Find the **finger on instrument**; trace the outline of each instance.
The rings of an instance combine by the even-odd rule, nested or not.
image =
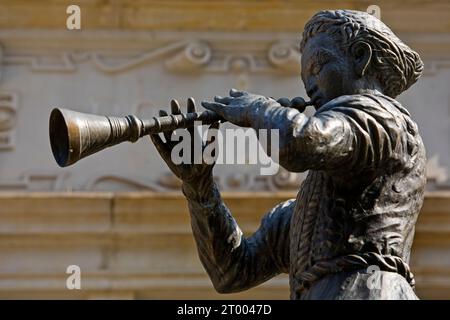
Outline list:
[[[168,143],[169,144],[171,140],[171,136],[173,131],[164,131],[163,134],[166,141],[166,143]],[[168,115],[166,111],[162,110],[159,110],[159,116],[161,117],[166,116]]]
[[[245,94],[247,92],[243,91],[239,91],[233,88],[232,88],[229,93],[230,96],[233,97],[239,97]]]
[[[191,98],[188,98],[187,103],[187,112],[190,113],[198,111],[196,109],[195,101],[193,97],[189,97]]]
[[[181,114],[181,109],[179,104],[177,100],[176,99],[172,99],[171,102],[171,110],[172,114]]]
[[[215,102],[218,102],[224,104],[228,104],[232,102],[234,98],[232,97],[227,97],[215,96],[214,99]]]

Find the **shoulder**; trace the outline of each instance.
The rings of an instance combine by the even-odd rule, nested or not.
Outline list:
[[[401,115],[410,117],[409,112],[396,100],[380,93],[381,94],[364,94],[346,95],[338,97],[330,101],[317,110],[317,114],[329,111],[336,111],[345,113],[351,111],[358,111],[370,114],[385,113],[395,115]]]
[[[416,124],[412,121],[410,113],[396,100],[382,94],[358,94],[356,95],[349,95],[341,96],[330,101],[317,110],[315,116],[322,117],[331,114],[337,115],[348,120],[353,124],[364,129],[371,129],[376,124],[381,125],[385,131],[403,131],[407,129],[417,130]]]
[[[318,112],[322,112],[326,111],[331,110],[337,107],[355,107],[367,105],[367,106],[374,105],[378,104],[371,98],[376,95],[368,94],[356,94],[354,95],[346,95],[340,96],[328,102],[316,111]]]

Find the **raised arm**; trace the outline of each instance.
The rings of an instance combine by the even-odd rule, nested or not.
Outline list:
[[[287,273],[289,266],[289,232],[290,220],[295,200],[290,200],[280,204],[265,215],[258,230],[252,236],[245,238],[232,215],[221,199],[220,195],[214,183],[210,182],[201,189],[194,189],[187,184],[183,184],[183,191],[188,199],[192,228],[200,259],[210,278],[216,290],[220,293],[228,293],[240,291],[253,287],[271,278],[280,273]]]
[[[222,201],[218,190],[213,180],[212,172],[214,164],[209,164],[202,162],[197,164],[191,159],[190,163],[175,164],[171,156],[176,143],[171,141],[172,132],[165,132],[165,142],[156,134],[151,136],[152,140],[161,156],[173,173],[183,181],[182,190],[188,200],[194,237],[196,241],[200,258],[218,292],[233,292],[247,289],[260,283],[282,272],[286,272],[289,264],[289,230],[290,218],[294,201],[289,201],[273,209],[263,220],[260,228],[253,236],[245,239],[231,214]],[[182,113],[177,101],[172,101],[172,114]],[[190,156],[194,157],[193,140],[195,136],[194,129],[190,127],[189,131],[192,141]],[[195,112],[195,105],[193,99],[188,99],[188,112]],[[160,115],[164,116],[167,112],[161,111]],[[217,123],[211,126],[217,127]]]
[[[362,95],[343,96],[333,100],[320,108],[313,116],[309,117],[295,109],[283,107],[275,100],[261,96],[239,91],[230,91],[230,97],[216,97],[213,103],[203,102],[204,107],[216,112],[229,121],[240,126],[251,127],[256,130],[263,129],[277,129],[279,133],[279,156],[280,164],[289,171],[301,172],[309,169],[335,171],[355,172],[364,167],[379,167],[385,159],[398,157],[402,153],[400,149],[406,147],[405,138],[400,135],[407,130],[398,130],[399,126],[404,126],[405,122],[400,112],[392,112],[383,108],[382,96]]]

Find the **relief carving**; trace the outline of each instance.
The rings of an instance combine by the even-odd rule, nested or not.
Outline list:
[[[17,95],[12,93],[0,92],[0,150],[9,150],[14,148],[15,142],[15,133],[17,105]]]

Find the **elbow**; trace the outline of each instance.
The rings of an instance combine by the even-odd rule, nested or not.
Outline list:
[[[314,169],[322,164],[325,159],[326,144],[319,140],[319,134],[312,133],[308,130],[302,130],[297,136],[290,139],[280,148],[279,157],[279,164],[285,169],[290,172],[304,172],[311,169]]]
[[[301,157],[305,157],[303,155],[295,154],[296,155],[291,154],[290,155],[286,155],[280,156],[279,163],[284,169],[290,172],[303,172],[309,169],[306,164],[303,160],[305,160]]]
[[[309,146],[305,145],[304,141],[298,139],[290,139],[280,146],[278,162],[284,169],[290,172],[303,172],[309,169],[308,166],[308,161],[311,156],[309,153]]]
[[[215,289],[217,293],[222,294],[228,294],[233,292],[229,286],[226,286],[219,284],[218,285],[214,284],[214,289]]]
[[[218,279],[214,280],[212,279],[213,286],[217,293],[222,294],[228,294],[233,292],[232,287],[228,281],[224,281],[223,279]]]
[[[234,280],[226,277],[221,277],[223,278],[217,278],[215,279],[211,278],[213,285],[213,286],[217,293],[222,294],[228,294],[238,292],[244,290],[239,288]]]

